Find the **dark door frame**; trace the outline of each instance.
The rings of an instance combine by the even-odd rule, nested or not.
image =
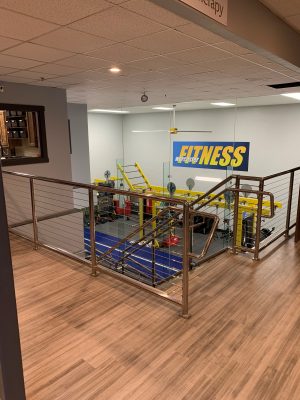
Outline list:
[[[0,325],[1,329],[0,336],[0,396],[1,400],[26,400],[25,392],[20,342],[16,303],[14,281],[9,240],[7,220],[2,176],[1,161],[0,162]]]

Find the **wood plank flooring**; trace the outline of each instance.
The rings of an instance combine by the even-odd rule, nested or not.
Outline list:
[[[30,245],[21,239],[12,237],[12,247],[27,400],[133,400],[139,399],[188,400],[300,400],[300,242],[297,246],[292,240],[284,244],[270,257],[256,263],[246,257],[227,254],[202,266],[200,270],[191,277],[191,319],[185,320],[178,317],[176,307],[139,290],[104,275],[94,278],[89,276],[89,270],[83,266],[46,250],[33,251]]]

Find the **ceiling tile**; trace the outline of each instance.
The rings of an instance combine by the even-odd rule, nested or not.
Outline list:
[[[61,25],[65,25],[77,20],[105,9],[111,6],[111,4],[104,0],[84,0],[84,5],[82,0],[69,0],[65,1],[59,0],[41,0],[37,1],[35,0],[1,0],[1,6],[21,13],[55,23]],[[2,14],[1,19],[2,21]]]
[[[156,71],[152,71],[154,72],[141,72],[137,74],[132,77],[132,81],[139,82],[153,82],[156,80],[161,80],[165,78],[166,76],[164,73]]]
[[[202,64],[198,64],[180,65],[172,66],[169,68],[164,70],[163,72],[168,74],[171,76],[186,76],[196,74],[204,73],[214,71],[217,69],[213,69],[209,63],[200,63]],[[183,80],[178,80],[177,78],[176,82],[180,82]],[[174,85],[174,81],[173,79],[173,83]]]
[[[30,84],[40,86],[44,86],[56,88],[62,88],[63,86],[63,84],[59,82],[57,82],[45,80],[46,81],[34,81]]]
[[[146,0],[130,0],[123,4],[122,3],[122,7],[126,8],[139,14],[149,18],[154,21],[158,22],[169,27],[176,27],[187,24],[188,21],[167,10],[152,3]]]
[[[76,84],[80,83],[80,78],[77,78],[72,75],[70,76],[66,76],[58,77],[47,79],[48,82],[53,82],[65,84]]]
[[[74,67],[80,67],[86,70],[91,69],[103,68],[107,67],[107,68],[111,67],[112,63],[109,61],[87,56],[85,55],[79,54],[60,61],[59,64]]]
[[[198,25],[190,23],[190,24],[185,25],[177,28],[175,29],[187,35],[202,41],[209,44],[212,44],[224,41],[224,38],[209,31],[203,28]]]
[[[135,68],[140,69],[144,71],[157,71],[161,70],[175,66],[182,65],[182,63],[178,62],[166,57],[160,56],[155,56],[157,57],[153,57],[137,61],[131,62],[130,61],[129,65]]]
[[[0,36],[0,51],[4,50],[17,45],[21,43],[21,41],[13,39]]]
[[[223,42],[215,44],[214,47],[227,51],[235,55],[243,55],[252,53],[252,51],[248,49],[242,47],[232,42],[228,41],[223,41]]]
[[[71,28],[110,39],[119,42],[124,41],[144,35],[163,30],[165,27],[150,20],[122,8],[115,6],[98,14],[85,18],[70,25]]]
[[[108,60],[119,63],[126,63],[132,61],[138,60],[151,57],[154,53],[149,52],[122,44],[121,43],[110,46],[86,54],[93,57],[98,57],[102,59]]]
[[[78,72],[71,75],[73,76],[80,79],[81,83],[85,83],[86,81],[99,80],[104,78],[103,70],[92,70],[90,71],[86,71]]]
[[[68,50],[77,53],[84,53],[103,47],[111,45],[115,42],[107,39],[94,36],[89,34],[64,27],[45,35],[33,40],[32,42],[42,45],[64,50]],[[1,40],[0,43],[1,46]]]
[[[12,12],[7,10],[1,9],[1,14],[0,35],[16,39],[24,40],[29,40],[35,37],[51,31],[57,28],[57,25],[46,22],[24,15]],[[27,3],[23,2],[25,5]],[[1,1],[2,6],[2,0]]]
[[[18,70],[14,68],[2,67],[0,67],[0,75],[4,75],[9,74],[15,72],[19,71]]]
[[[59,76],[62,76],[76,73],[81,71],[85,68],[76,68],[69,66],[65,66],[56,64],[52,64],[50,63],[31,68],[30,69],[30,70],[42,73],[51,74]],[[1,60],[0,63],[1,65]]]
[[[21,58],[0,54],[0,66],[5,67],[9,67],[19,69],[26,69],[40,65],[40,63],[36,61]]]
[[[11,73],[10,72],[10,76],[12,76],[30,79],[35,80],[41,80],[41,78],[52,78],[56,76],[57,75],[41,73],[33,71],[25,70],[22,71],[19,71]],[[1,74],[1,70],[0,72]]]
[[[179,51],[199,46],[203,46],[203,43],[197,40],[192,39],[180,33],[173,30],[169,30],[157,33],[149,35],[128,41],[127,44],[134,47],[140,48],[144,50],[150,51],[161,54],[167,54],[172,52]]]
[[[2,76],[1,74],[0,79],[2,84],[6,82],[24,83],[28,83],[32,82],[32,79],[18,77],[14,77],[9,75]]]
[[[188,62],[192,64],[195,63],[199,63],[229,58],[231,57],[231,55],[223,51],[210,46],[205,46],[178,52],[168,54],[168,57],[176,60],[184,62],[184,61]]]
[[[24,43],[22,44],[7,50],[2,53],[4,54],[31,59],[39,61],[49,62],[53,62],[58,60],[72,56],[73,53],[68,52],[39,45],[31,43]]]

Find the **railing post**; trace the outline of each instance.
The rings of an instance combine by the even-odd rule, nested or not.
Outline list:
[[[300,185],[299,188],[299,193],[298,200],[297,217],[296,224],[295,239],[296,244],[299,240],[300,242]]]
[[[184,241],[183,252],[183,262],[182,285],[182,309],[181,316],[186,319],[190,317],[189,310],[189,265],[190,235],[189,207],[188,203],[185,203],[183,207],[183,237]]]
[[[257,207],[256,224],[255,244],[255,248],[253,260],[257,261],[259,260],[260,242],[261,221],[262,214],[263,198],[264,185],[264,181],[265,180],[261,179],[259,185],[259,190]]]
[[[294,179],[294,171],[292,171],[290,175],[289,193],[288,202],[287,212],[286,227],[286,234],[285,232],[286,237],[289,237],[290,223],[291,215],[292,201],[293,197]]]
[[[89,191],[89,217],[90,237],[90,250],[91,258],[92,276],[97,276],[97,266],[96,251],[96,247],[95,240],[96,242],[95,233],[95,222],[94,201],[94,193],[92,188],[90,188]]]
[[[237,254],[237,242],[236,244],[237,238],[238,223],[239,213],[239,191],[236,191],[234,194],[235,199],[234,203],[233,228],[233,246],[232,250],[234,254]],[[236,182],[235,187],[236,189],[240,189],[240,176],[236,176]]]
[[[33,233],[34,249],[37,250],[38,250],[38,246],[39,242],[38,237],[38,229],[36,213],[35,195],[34,186],[34,178],[31,177],[30,180],[30,184],[31,204],[32,215],[33,227]]]

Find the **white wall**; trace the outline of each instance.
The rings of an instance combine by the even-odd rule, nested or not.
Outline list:
[[[160,113],[125,115],[124,120],[124,134],[125,156],[126,162],[139,161],[153,184],[162,185],[163,162],[172,160],[172,141],[250,141],[249,173],[240,172],[242,174],[263,176],[300,165],[300,105],[284,105],[279,106],[239,108],[237,112],[233,109],[225,109],[180,112],[176,112],[176,125],[179,130],[212,130],[212,133],[181,133],[171,136],[164,132],[160,133],[132,133],[133,130],[149,130],[167,129],[171,126],[169,113]],[[185,187],[185,182],[188,177],[194,177],[198,175],[224,178],[227,171],[189,168],[171,167],[171,179],[176,183],[177,187]],[[198,183],[196,189],[205,190],[203,183]]]
[[[89,113],[88,116],[89,141],[90,155],[90,161],[91,177],[92,181],[96,178],[103,178],[105,170],[110,170],[112,175],[117,175],[116,166],[116,159],[123,159],[122,127],[123,119],[121,115],[101,114],[97,114]]]
[[[90,163],[89,150],[88,133],[87,110],[87,104],[76,104],[68,103],[68,115],[70,123],[71,142],[72,156],[71,154],[72,176],[72,180],[76,182],[85,183],[90,183]]]
[[[3,82],[4,93],[0,93],[0,103],[22,104],[29,105],[37,105],[45,107],[45,117],[47,141],[48,149],[49,163],[44,163],[38,164],[11,166],[4,169],[40,175],[44,176],[71,180],[71,164],[69,144],[68,122],[67,113],[66,93],[64,89],[60,89],[30,85]]]
[[[176,125],[179,130],[211,130],[213,133],[181,133],[171,136],[166,132],[149,132],[155,130],[168,130],[172,124],[170,112],[162,112],[143,114],[134,114],[122,116],[98,114],[90,114],[88,118],[89,122],[89,133],[91,172],[91,177],[103,177],[104,170],[109,169],[115,174],[115,160],[122,157],[122,135],[123,135],[125,163],[139,162],[152,183],[156,185],[163,185],[163,163],[172,160],[172,141],[246,141],[250,143],[249,172],[244,174],[263,176],[300,165],[300,105],[287,105],[239,108],[178,112],[176,114]],[[198,176],[196,175],[225,178],[227,172],[220,170],[171,167],[171,179],[176,183],[177,187],[185,188],[186,178]],[[195,190],[206,190],[212,185],[197,182]],[[150,130],[144,133],[133,133],[132,130]]]

